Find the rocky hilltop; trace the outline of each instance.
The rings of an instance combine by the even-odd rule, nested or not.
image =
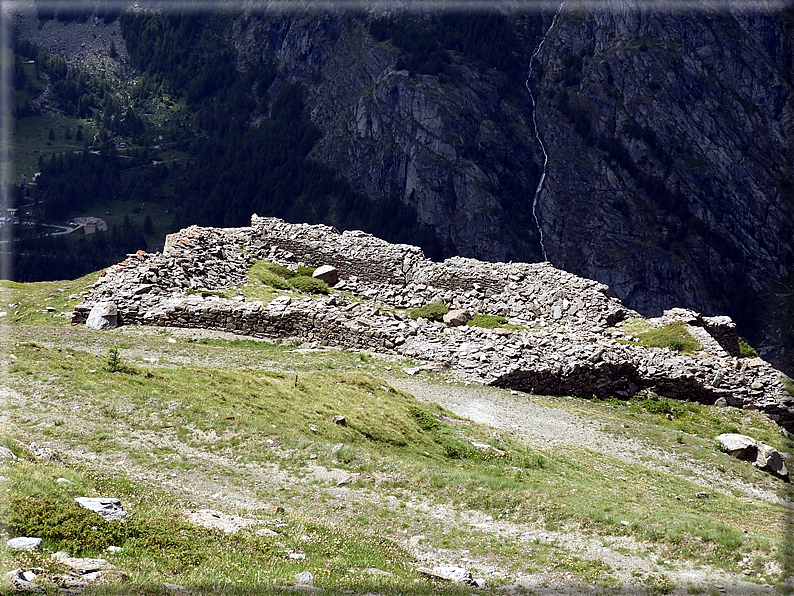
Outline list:
[[[167,237],[162,255],[139,252],[107,270],[73,312],[73,324],[128,325],[135,324],[216,329],[265,338],[293,338],[343,348],[391,353],[421,361],[421,367],[453,369],[466,379],[501,387],[546,394],[627,398],[642,390],[666,397],[761,410],[788,429],[794,428],[794,398],[788,393],[778,371],[759,358],[741,358],[734,323],[727,317],[706,317],[681,309],[669,310],[659,319],[645,319],[608,294],[608,286],[560,270],[547,263],[492,263],[456,257],[438,263],[427,259],[417,246],[391,244],[360,231],[340,232],[329,226],[288,223],[254,215],[249,227],[227,229],[190,227]],[[247,283],[249,266],[262,259],[288,266],[325,266],[335,272],[334,292],[321,298],[285,291],[268,302],[247,301],[240,290]],[[666,348],[648,348],[640,345],[632,330],[673,324],[683,325],[701,347],[688,356]],[[441,302],[452,309],[444,323],[412,318],[405,309]],[[474,314],[505,317],[510,324],[492,329],[463,325]]]

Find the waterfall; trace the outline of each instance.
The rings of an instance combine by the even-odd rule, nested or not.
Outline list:
[[[544,158],[542,172],[534,196],[532,206],[532,212],[539,234],[541,247],[544,261],[548,260],[544,240],[543,232],[537,214],[537,203],[543,187],[547,171],[548,159],[548,155],[546,149],[539,132],[537,120],[537,105],[536,100],[531,88],[530,81],[532,75],[534,62],[541,49],[545,42],[548,35],[554,27],[565,3],[564,0],[558,8],[548,29],[543,36],[540,42],[533,52],[530,59],[527,80],[526,78],[525,86],[530,96],[532,103],[532,118],[535,135],[541,148]]]

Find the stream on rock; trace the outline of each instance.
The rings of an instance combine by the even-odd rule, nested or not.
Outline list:
[[[555,13],[549,28],[544,35],[540,42],[531,55],[525,86],[530,96],[532,103],[532,118],[534,127],[535,135],[543,153],[544,159],[542,171],[533,199],[532,208],[532,213],[539,233],[540,243],[544,261],[548,261],[544,240],[543,232],[537,214],[537,205],[547,173],[548,155],[540,134],[536,117],[537,113],[537,103],[531,88],[530,82],[533,70],[534,62],[541,49],[545,42],[548,35],[553,29],[565,3],[566,2],[562,2]]]

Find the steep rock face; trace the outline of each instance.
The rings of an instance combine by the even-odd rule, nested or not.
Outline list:
[[[528,194],[537,174],[533,159],[532,139],[525,90],[505,100],[504,93],[508,78],[506,74],[451,53],[450,75],[423,75],[396,68],[400,54],[393,44],[375,41],[368,31],[366,19],[340,16],[321,19],[304,15],[278,18],[246,19],[238,22],[238,50],[242,56],[258,56],[273,51],[287,80],[307,83],[311,118],[326,133],[310,155],[331,166],[374,201],[395,196],[414,209],[420,222],[432,227],[447,247],[447,254],[464,254],[495,260],[540,256],[536,228],[528,226],[528,212],[516,221],[505,211],[501,178],[515,176],[513,184]],[[523,18],[523,31],[530,21]]]
[[[642,3],[615,0],[607,6],[568,1],[537,58],[531,85],[538,98],[537,121],[549,154],[548,175],[537,207],[549,258],[558,267],[608,283],[615,295],[647,315],[658,314],[664,305],[677,304],[709,313],[728,312],[739,321],[740,332],[759,344],[768,358],[790,369],[784,346],[791,345],[792,221],[794,206],[794,94],[792,90],[793,17],[780,10],[675,13]],[[522,85],[502,72],[452,52],[448,73],[430,76],[397,69],[400,53],[390,42],[378,42],[369,34],[366,18],[302,16],[247,20],[237,45],[241,55],[274,50],[286,78],[308,84],[312,118],[326,133],[311,156],[330,165],[373,200],[396,195],[456,253],[489,260],[541,260],[539,238],[530,206],[543,159],[532,128],[531,102]],[[519,46],[513,61],[528,63],[528,57],[551,22],[551,14],[517,17]]]
[[[790,17],[783,13],[676,14],[636,9],[624,1],[608,11],[590,11],[574,3],[562,15],[540,57],[545,67],[538,118],[552,156],[547,187],[540,208],[550,259],[558,266],[604,281],[631,306],[645,312],[656,312],[669,300],[711,311],[725,309],[741,320],[744,333],[752,335],[750,312],[772,311],[779,324],[788,305],[779,295],[790,282],[794,251],[792,244],[794,104],[791,67],[792,39]],[[783,342],[767,332],[763,338],[768,348]],[[769,357],[780,359],[780,350],[770,350]]]

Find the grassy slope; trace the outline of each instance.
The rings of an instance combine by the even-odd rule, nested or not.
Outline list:
[[[654,592],[671,588],[667,573],[684,564],[711,565],[733,571],[751,569],[750,579],[775,581],[767,562],[780,557],[788,521],[779,505],[749,501],[742,493],[713,492],[710,499],[691,499],[697,491],[712,489],[695,474],[655,470],[577,448],[533,450],[507,434],[465,421],[395,390],[379,378],[397,364],[344,350],[298,351],[293,346],[246,340],[192,338],[165,330],[126,328],[105,332],[69,327],[67,314],[80,292],[94,281],[97,274],[76,281],[2,285],[8,335],[0,357],[5,364],[3,384],[13,390],[6,404],[5,440],[19,452],[23,461],[1,467],[6,486],[2,517],[10,521],[9,534],[42,534],[50,551],[66,548],[76,554],[100,554],[110,543],[125,547],[113,560],[131,578],[120,593],[159,593],[164,581],[225,593],[266,592],[269,586],[293,583],[296,571],[311,570],[318,585],[334,590],[431,593],[438,588],[418,575],[406,541],[413,536],[420,549],[440,553],[452,564],[468,558],[472,567],[493,565],[509,573],[560,573],[607,587],[618,582],[619,572],[561,542],[536,541],[529,546],[494,531],[452,522],[460,511],[509,527],[575,533],[610,543],[627,538],[638,552],[665,560],[633,580]],[[774,426],[755,413],[678,404],[662,409],[648,404],[549,399],[546,403],[604,422],[616,438],[639,437],[763,488],[774,484],[765,474],[713,450],[713,436],[728,430],[748,433],[785,450],[791,447]],[[187,524],[182,511],[209,506],[255,518],[260,524],[232,537]],[[103,494],[120,497],[133,516],[123,528],[100,525],[71,505],[72,496]],[[30,460],[18,444],[34,441],[59,447],[70,467]],[[107,371],[107,351],[117,346],[129,372]],[[483,454],[468,441],[488,443],[507,453],[505,457]],[[24,556],[4,552],[3,571],[27,563]],[[256,527],[274,528],[278,535],[256,536]],[[392,576],[366,574],[368,566],[391,572]],[[306,553],[306,560],[290,560],[288,550]],[[347,417],[347,427],[331,422],[336,413]],[[55,483],[57,477],[68,477],[74,484]],[[42,511],[46,522],[34,525]]]

